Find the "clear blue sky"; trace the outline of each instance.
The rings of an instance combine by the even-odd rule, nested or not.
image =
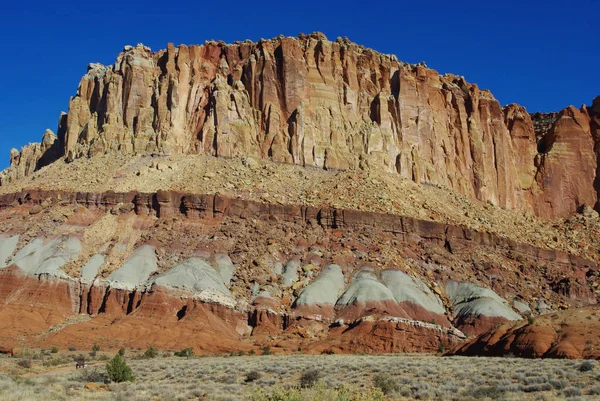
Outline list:
[[[155,5],[150,1],[89,2],[85,1],[17,1],[5,0],[0,15],[0,42],[3,54],[0,70],[0,169],[8,166],[9,150],[40,139],[46,127],[56,131],[59,113],[67,109],[69,97],[75,94],[79,80],[90,62],[112,64],[124,45],[141,42],[155,50],[164,48],[168,42],[191,44],[202,43],[207,39],[220,39],[229,43],[236,40],[269,38],[282,34],[289,36],[316,31],[324,32],[332,41],[339,36],[348,36],[351,40],[385,53],[395,53],[400,60],[413,63],[422,61],[442,73],[451,72],[492,91],[502,105],[515,102],[526,106],[529,111],[554,111],[569,105],[589,104],[600,91],[599,69],[600,65],[600,1],[582,0],[569,4],[563,1],[508,1],[498,2],[481,0],[470,2],[436,1],[390,1],[380,4],[376,1],[263,1],[259,2],[215,1],[163,1]]]

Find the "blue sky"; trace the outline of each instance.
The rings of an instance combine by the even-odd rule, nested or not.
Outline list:
[[[155,50],[164,48],[168,42],[191,44],[202,43],[208,39],[221,39],[229,43],[236,40],[270,38],[278,35],[295,36],[301,32],[322,31],[331,39],[342,36],[382,52],[396,54],[400,60],[413,63],[423,61],[441,73],[451,72],[492,91],[501,104],[520,103],[530,111],[554,111],[569,105],[589,104],[600,92],[598,73],[600,62],[598,23],[600,19],[600,1],[582,0],[571,4],[556,1],[504,2],[396,1],[381,3],[374,1],[314,2],[298,1],[290,2],[265,0],[260,2],[215,1],[167,2],[134,1],[104,2],[4,0],[0,14],[0,44],[4,54],[0,69],[0,169],[8,166],[9,150],[40,139],[46,127],[56,131],[59,114],[67,109],[69,97],[75,94],[79,80],[90,62],[112,64],[124,45],[141,42]]]

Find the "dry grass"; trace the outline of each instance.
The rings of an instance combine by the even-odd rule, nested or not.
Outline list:
[[[75,371],[73,363],[43,367],[40,361],[34,361],[33,367],[29,369],[19,367],[17,358],[5,358],[0,361],[5,373],[0,374],[0,399],[5,400],[205,400],[268,400],[272,399],[291,400],[381,400],[385,389],[387,399],[423,399],[448,400],[493,399],[519,400],[528,399],[600,399],[600,369],[595,366],[590,370],[580,369],[581,361],[559,360],[532,360],[513,358],[494,358],[440,357],[425,355],[322,355],[198,357],[189,359],[163,356],[152,359],[137,359],[137,355],[127,352],[128,362],[137,380],[132,383],[109,384],[105,390],[90,391],[83,388],[89,380],[103,381],[104,362],[100,362],[84,371]],[[314,387],[299,389],[300,379],[305,372],[315,369],[320,372],[320,381]],[[259,379],[246,381],[249,372],[260,372]],[[64,354],[53,357],[65,361]],[[387,382],[386,389],[376,388]]]

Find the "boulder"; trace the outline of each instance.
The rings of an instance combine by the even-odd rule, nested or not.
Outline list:
[[[284,287],[291,287],[298,279],[298,269],[301,265],[300,261],[296,259],[291,259],[293,260],[288,261],[285,266],[283,270],[283,283]]]

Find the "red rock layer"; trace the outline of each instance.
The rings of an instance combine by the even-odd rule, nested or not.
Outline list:
[[[460,339],[445,330],[434,330],[420,326],[412,325],[401,322],[392,322],[384,320],[364,321],[350,327],[343,326],[330,330],[326,339],[306,345],[304,351],[319,353],[387,353],[414,352],[438,352],[442,343],[444,347],[453,347],[460,343]]]
[[[537,317],[530,322],[508,323],[494,328],[452,351],[449,353],[456,355],[474,355],[505,356],[509,354],[525,357],[548,357],[581,359],[600,359],[600,306],[589,306],[583,308],[571,309]]]
[[[521,243],[489,233],[437,222],[396,215],[334,208],[320,208],[309,206],[272,204],[214,195],[185,194],[180,192],[162,191],[153,194],[136,192],[122,193],[109,192],[103,193],[93,193],[52,191],[25,190],[18,193],[13,193],[0,196],[0,209],[8,208],[18,205],[33,205],[56,201],[81,205],[93,210],[97,209],[117,213],[126,213],[132,210],[139,215],[151,215],[160,217],[173,216],[182,214],[189,218],[218,218],[229,217],[269,219],[274,217],[278,220],[309,224],[311,220],[328,229],[356,229],[369,228],[407,238],[415,235],[429,242],[457,248],[484,245],[530,256],[541,262],[549,262],[576,268],[596,267],[595,263],[577,256],[560,251],[540,248]]]

